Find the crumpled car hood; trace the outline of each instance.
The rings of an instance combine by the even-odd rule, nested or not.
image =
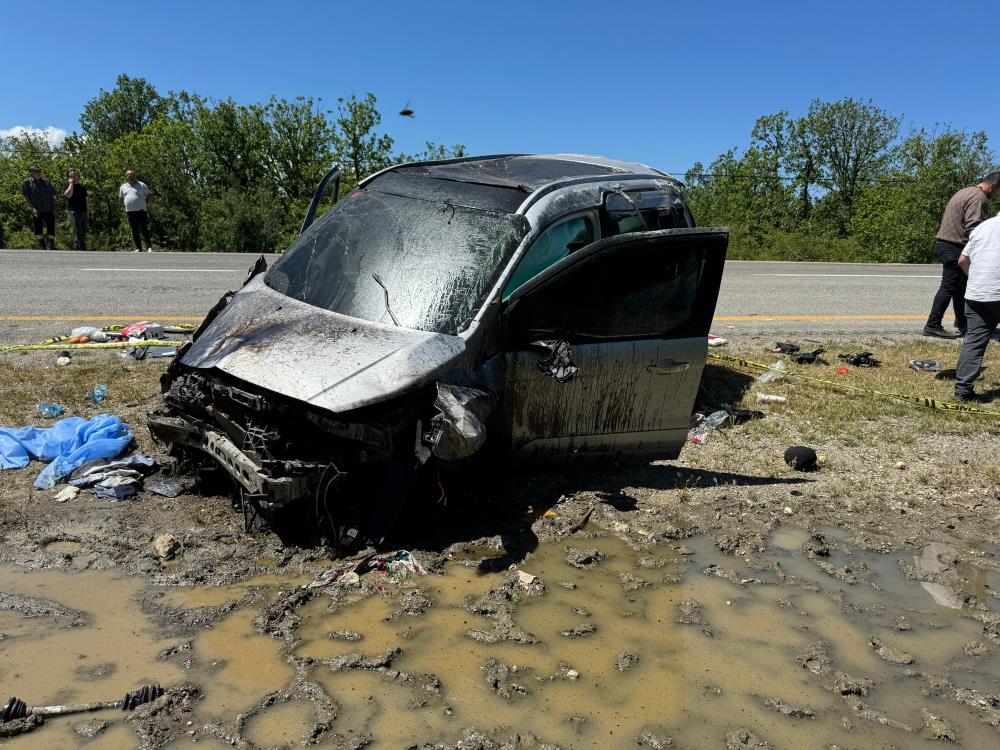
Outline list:
[[[343,412],[381,402],[436,379],[440,374],[455,367],[466,351],[461,337],[401,328],[344,316],[294,300],[267,287],[260,274],[237,293],[185,354],[181,364],[198,369],[215,368],[248,383],[333,412]]]

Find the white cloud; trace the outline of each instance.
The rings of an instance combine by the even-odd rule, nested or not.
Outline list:
[[[37,135],[46,139],[51,146],[56,146],[62,143],[68,134],[66,130],[53,126],[49,126],[45,128],[37,128],[29,126],[18,125],[8,129],[0,129],[0,138],[18,138],[28,135]]]

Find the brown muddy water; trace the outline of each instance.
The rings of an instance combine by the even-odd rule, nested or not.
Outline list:
[[[304,581],[274,576],[231,587],[152,589],[141,581],[103,572],[64,573],[0,567],[0,592],[61,604],[62,613],[0,609],[0,700],[15,694],[31,705],[112,700],[146,683],[195,682],[204,691],[193,716],[167,748],[232,746],[203,731],[205,724],[231,725],[268,693],[290,689],[298,671],[322,686],[337,705],[337,718],[317,746],[342,747],[346,738],[371,738],[371,748],[405,748],[425,742],[455,744],[467,726],[501,737],[527,732],[562,748],[636,748],[637,738],[672,738],[675,748],[723,748],[730,732],[747,729],[777,747],[903,748],[923,745],[928,732],[945,727],[966,748],[1000,746],[999,731],[988,725],[989,695],[1000,687],[1000,649],[968,608],[969,599],[938,583],[913,581],[902,574],[899,563],[934,572],[947,548],[879,556],[833,552],[823,560],[857,575],[855,584],[830,575],[799,551],[809,534],[789,527],[775,533],[753,567],[718,552],[707,538],[688,539],[684,547],[634,551],[613,537],[590,537],[540,545],[517,568],[544,583],[516,584],[515,572],[483,573],[477,564],[484,554],[456,554],[442,572],[395,583],[369,573],[377,592],[348,585],[321,591],[297,611],[302,623],[288,641],[259,633],[252,622],[262,608]],[[51,720],[33,733],[0,742],[9,748],[135,748],[137,736],[116,710]],[[294,747],[310,736],[317,719],[312,703],[299,695],[254,714],[242,730],[243,747]],[[149,602],[176,610],[221,607],[226,614],[180,638]],[[513,622],[476,614],[467,606],[513,578],[505,590]],[[976,600],[997,609],[996,576],[974,575]],[[598,550],[605,558],[587,570],[566,562],[571,550]],[[400,653],[380,668],[337,658],[350,652],[371,658],[398,648]],[[111,724],[91,740],[73,727],[94,718]],[[188,659],[162,658],[161,651],[190,640]],[[429,595],[430,606],[400,607],[417,588]],[[947,688],[927,676],[947,676]]]

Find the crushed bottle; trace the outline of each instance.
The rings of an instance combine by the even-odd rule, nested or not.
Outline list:
[[[768,383],[783,379],[788,371],[784,360],[779,360],[770,365],[768,371],[764,373],[757,378],[757,383]]]
[[[64,410],[61,405],[54,403],[49,403],[40,403],[36,405],[36,409],[41,416],[50,419],[54,418],[62,414]]]
[[[707,442],[709,435],[717,429],[730,418],[730,413],[725,410],[718,410],[708,415],[699,423],[688,431],[688,441],[698,444],[703,444]]]
[[[96,404],[100,404],[107,399],[108,391],[108,387],[103,384],[99,384],[94,387],[95,388],[86,394],[87,398]]]

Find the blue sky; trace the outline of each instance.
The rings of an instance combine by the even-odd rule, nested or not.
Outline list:
[[[879,1],[714,3],[557,1],[369,2],[243,0],[239,2],[172,0],[156,3],[86,3],[51,0],[43,4],[3,2],[4,42],[0,49],[0,132],[18,126],[74,130],[82,104],[122,73],[148,78],[160,91],[184,89],[219,98],[230,96],[244,102],[264,100],[270,95],[322,97],[331,107],[338,96],[371,91],[378,96],[385,126],[400,150],[417,151],[425,140],[465,144],[473,154],[515,151],[593,153],[645,162],[663,169],[683,171],[696,160],[709,161],[726,148],[745,145],[756,116],[782,109],[802,113],[812,98],[868,97],[916,126],[949,123],[962,129],[987,131],[995,149],[1000,149],[1000,98],[996,94],[996,50],[982,30],[995,27],[1000,15],[988,2]],[[411,120],[394,114],[409,101],[417,116]]]

